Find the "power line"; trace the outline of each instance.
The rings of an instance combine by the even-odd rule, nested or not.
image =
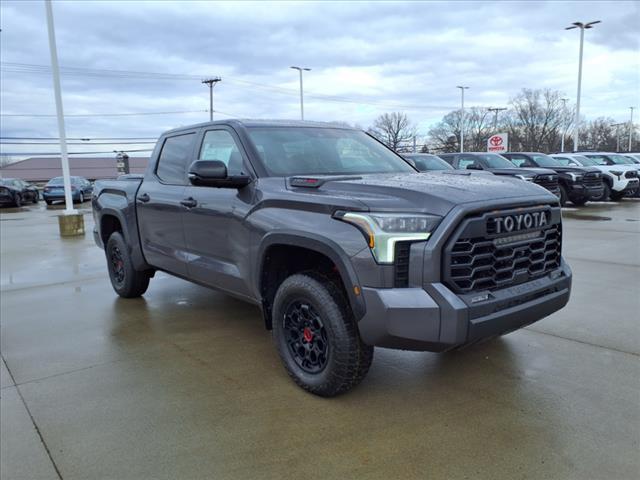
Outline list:
[[[136,141],[132,142],[67,142],[67,145],[128,145],[155,144],[155,141]],[[60,142],[12,142],[0,141],[0,145],[58,145]]]
[[[60,75],[72,75],[104,78],[105,77],[130,79],[177,80],[191,81],[200,80],[206,76],[200,75],[119,70],[95,69],[80,67],[60,67]],[[455,110],[457,107],[441,105],[407,105],[379,102],[354,98],[309,92],[305,92],[305,96],[330,102],[361,104],[391,108],[397,108],[411,110]],[[225,76],[225,83],[245,85],[289,96],[298,96],[299,92],[295,89],[231,78]],[[50,66],[9,62],[0,62],[5,72],[43,74],[50,74]]]
[[[187,114],[208,112],[206,110],[196,110],[192,111],[175,111],[153,112],[139,112],[117,113],[102,113],[80,114],[65,114],[65,117],[109,117],[132,116],[160,115],[179,114]],[[43,117],[56,117],[56,114],[37,114],[33,113],[25,114],[14,114],[0,113],[0,116],[5,117],[28,117],[32,118]]]
[[[61,156],[60,152],[0,152],[0,156]],[[83,155],[106,154],[113,155],[113,150],[111,151],[105,151],[83,152],[68,152],[68,155]],[[130,152],[149,152],[154,151],[151,149],[135,149],[131,150],[120,150],[120,151],[129,153]]]
[[[92,137],[76,137],[74,138],[67,138],[67,140],[73,140],[89,142],[95,140],[157,140],[157,137]],[[0,140],[59,140],[59,137],[14,137],[0,136]]]

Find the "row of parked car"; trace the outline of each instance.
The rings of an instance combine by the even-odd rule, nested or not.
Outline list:
[[[48,206],[58,201],[65,202],[63,177],[55,177],[48,182],[44,187],[41,195],[38,187],[21,179],[13,178],[0,178],[0,205],[7,205],[19,207],[27,203],[37,204],[41,196]],[[84,177],[72,176],[71,180],[72,198],[74,203],[82,203],[90,199],[93,191],[93,184]]]
[[[622,154],[606,152],[591,152],[561,153],[549,155],[535,152],[511,152],[500,154],[481,152],[463,152],[465,153],[425,154],[406,154],[405,158],[413,162],[417,169],[421,171],[456,169],[470,170],[498,175],[512,176],[544,187],[559,197],[562,207],[570,202],[576,205],[583,205],[588,201],[617,201],[626,196],[638,196],[640,192],[640,154]]]

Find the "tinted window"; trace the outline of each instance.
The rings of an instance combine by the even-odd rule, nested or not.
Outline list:
[[[440,158],[434,155],[426,154],[418,154],[414,155],[405,155],[405,157],[410,159],[414,161],[418,170],[422,171],[441,170],[449,170],[453,169],[452,166]]]
[[[458,168],[461,169],[465,169],[469,166],[475,164],[480,164],[480,162],[477,162],[475,158],[467,156],[468,157],[461,157],[458,162]]]
[[[266,169],[271,176],[306,175],[315,174],[356,174],[405,172],[410,173],[415,171],[406,161],[363,132],[354,130],[327,128],[303,127],[253,127],[248,129],[250,136],[258,151]]]
[[[622,155],[608,155],[609,159],[611,159],[615,164],[624,165],[632,165],[633,163],[631,160]]]
[[[508,157],[511,162],[512,163],[519,167],[521,167],[526,163],[528,159],[525,156],[512,154]]]
[[[186,184],[186,174],[187,164],[191,159],[190,157],[192,152],[193,142],[195,133],[166,138],[159,159],[156,174],[163,182],[171,184]]]
[[[491,153],[478,153],[474,155],[474,157],[482,160],[482,162],[490,168],[513,168],[514,165],[507,159],[497,154]]]
[[[200,151],[199,159],[204,160],[217,160],[223,162],[227,167],[228,175],[237,175],[241,173],[243,169],[243,162],[240,150],[232,135],[227,130],[215,130],[206,132]]]
[[[547,155],[543,154],[535,154],[531,156],[539,167],[556,167],[562,165],[558,161],[551,157]]]

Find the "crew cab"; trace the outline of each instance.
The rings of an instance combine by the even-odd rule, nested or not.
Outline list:
[[[559,161],[543,153],[531,152],[509,152],[502,155],[509,159],[515,165],[522,168],[529,168],[533,167],[546,168],[554,171],[559,174],[560,194],[560,199],[562,207],[566,205],[567,201],[571,201],[575,205],[584,205],[588,200],[601,198],[604,192],[604,187],[602,178],[602,174],[598,169],[591,167],[563,166]]]
[[[605,201],[608,199],[618,201],[626,195],[634,195],[640,186],[640,181],[638,178],[638,172],[634,165],[607,165],[593,158],[590,158],[583,155],[566,153],[550,155],[564,165],[571,166],[594,167],[602,172],[604,185],[603,194],[600,198],[592,198],[592,200],[601,200]]]
[[[225,120],[184,127],[164,133],[157,142],[144,176],[97,182],[92,199],[96,243],[105,250],[110,281],[117,295],[127,298],[143,295],[157,270],[224,292],[259,306],[286,371],[299,386],[317,395],[333,396],[351,389],[364,378],[372,362],[374,347],[443,352],[505,334],[548,316],[564,306],[570,297],[572,274],[561,255],[562,235],[561,210],[556,197],[540,187],[508,177],[440,172],[418,173],[407,161],[364,132],[330,123]]]
[[[473,152],[466,152],[462,153],[447,153],[438,155],[443,159],[457,169],[477,170],[490,172],[496,175],[510,176],[539,185],[545,188],[558,197],[560,197],[560,193],[558,181],[558,176],[554,171],[542,168],[529,168],[523,169],[517,167],[505,158],[495,153]]]

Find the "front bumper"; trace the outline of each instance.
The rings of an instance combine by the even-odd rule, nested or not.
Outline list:
[[[583,198],[590,199],[599,198],[603,195],[604,191],[604,184],[600,182],[600,185],[596,186],[588,186],[583,184],[573,183],[569,192],[569,198]]]
[[[440,352],[467,345],[516,330],[544,318],[565,306],[570,298],[572,274],[568,265],[563,260],[560,268],[543,277],[518,285],[491,292],[486,300],[478,300],[478,293],[458,296],[441,283],[426,284],[424,288],[394,288],[388,289],[362,288],[367,309],[366,313],[360,320],[358,324],[361,337],[366,344],[397,349]]]

